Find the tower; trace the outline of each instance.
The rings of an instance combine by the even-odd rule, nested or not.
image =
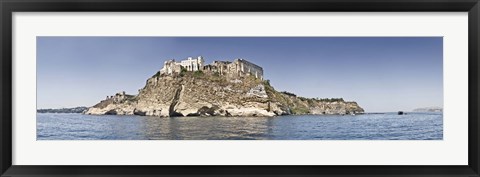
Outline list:
[[[197,61],[198,65],[197,63],[198,70],[201,70],[203,68],[204,64],[204,60],[202,56],[198,56],[197,59]]]

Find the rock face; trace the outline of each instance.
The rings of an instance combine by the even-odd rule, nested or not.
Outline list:
[[[133,115],[169,117],[178,116],[271,116],[297,114],[352,114],[363,113],[364,111],[356,102],[346,102],[341,99],[310,99],[296,96],[292,94],[287,94],[275,91],[268,81],[264,81],[251,76],[235,78],[228,78],[220,75],[200,72],[185,72],[179,75],[162,75],[158,74],[148,79],[144,88],[140,89],[138,95],[135,96],[118,93],[115,97],[109,97],[84,112],[86,114],[98,114]]]

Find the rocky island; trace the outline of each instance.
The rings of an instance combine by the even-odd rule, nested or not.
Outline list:
[[[190,57],[179,62],[172,60],[165,61],[163,68],[147,80],[145,86],[135,95],[131,95],[121,92],[112,96],[108,96],[97,104],[87,109],[83,114],[106,115],[134,115],[167,117],[184,116],[269,116],[311,114],[357,114],[365,112],[356,102],[348,102],[340,98],[326,99],[306,98],[298,96],[292,93],[276,91],[270,84],[269,80],[263,80],[263,68],[243,59],[236,59],[232,62],[228,61],[215,61],[211,64],[204,65],[204,60],[201,56],[196,58]]]

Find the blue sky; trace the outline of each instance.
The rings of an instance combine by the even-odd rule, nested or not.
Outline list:
[[[278,91],[289,91],[305,97],[334,98],[341,97],[347,100],[356,101],[368,112],[408,111],[418,107],[443,106],[443,37],[37,37],[37,108],[54,108],[84,106],[92,106],[109,95],[122,91],[132,94],[137,94],[138,90],[144,86],[147,79],[160,70],[165,60],[173,58],[179,60],[192,56],[204,56],[207,64],[215,60],[232,60],[236,58],[244,58],[263,67],[265,76]]]

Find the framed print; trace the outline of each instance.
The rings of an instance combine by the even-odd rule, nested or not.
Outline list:
[[[478,59],[478,0],[443,1],[439,0],[387,1],[247,1],[75,1],[2,1],[1,118],[1,176],[230,176],[306,176],[479,176],[478,153]]]

